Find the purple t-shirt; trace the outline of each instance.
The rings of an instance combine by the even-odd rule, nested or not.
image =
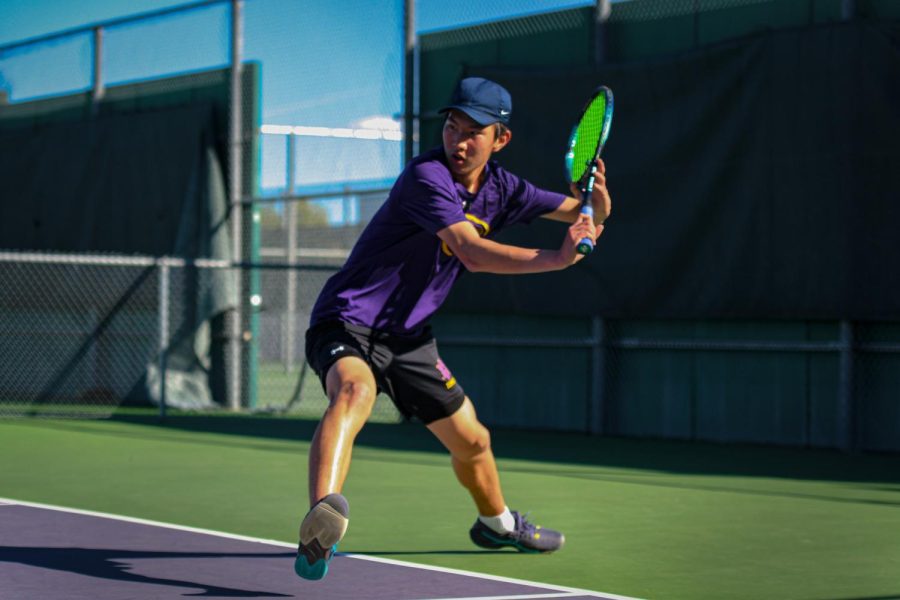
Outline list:
[[[448,296],[453,284],[466,268],[435,233],[455,223],[470,220],[483,237],[492,238],[502,228],[517,223],[526,223],[559,207],[565,195],[540,189],[490,161],[483,184],[474,196],[452,179],[442,148],[435,148],[415,158],[400,175],[387,198],[363,232],[342,269],[328,280],[319,296],[311,316],[311,326],[325,321],[338,320],[399,335],[416,335]]]

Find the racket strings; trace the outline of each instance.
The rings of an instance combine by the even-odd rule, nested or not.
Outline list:
[[[581,180],[589,166],[596,156],[596,152],[602,136],[607,103],[605,96],[599,95],[591,101],[586,109],[572,137],[571,144],[571,181],[576,182]]]

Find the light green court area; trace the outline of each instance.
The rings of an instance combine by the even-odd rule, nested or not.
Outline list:
[[[782,598],[820,600],[900,598],[900,456],[849,456],[834,452],[598,438],[574,435],[499,431],[492,436],[508,503],[540,524],[565,531],[568,545],[555,555],[536,555],[483,551],[470,543],[467,532],[476,515],[470,499],[456,481],[444,451],[421,426],[370,424],[359,438],[345,493],[351,504],[351,524],[340,550],[645,598],[674,599],[731,598]],[[150,414],[122,413],[108,421],[23,419],[0,421],[0,497],[75,507],[291,542],[306,508],[306,457],[315,422],[298,418],[172,415],[162,426]]]

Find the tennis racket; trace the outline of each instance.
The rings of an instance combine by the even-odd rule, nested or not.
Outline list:
[[[581,185],[582,204],[581,213],[593,218],[593,208],[590,200],[597,168],[596,162],[600,155],[610,131],[613,113],[613,94],[609,88],[601,85],[584,107],[578,123],[573,130],[569,140],[569,144],[565,159],[568,181]],[[577,245],[577,251],[585,256],[593,250],[593,241],[586,237]]]

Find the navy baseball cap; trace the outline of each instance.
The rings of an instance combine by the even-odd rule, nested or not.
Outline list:
[[[507,90],[495,82],[479,77],[469,77],[461,80],[458,84],[451,99],[451,104],[443,108],[438,112],[443,113],[455,109],[462,111],[482,126],[487,126],[498,122],[508,126],[512,109],[511,96]]]

